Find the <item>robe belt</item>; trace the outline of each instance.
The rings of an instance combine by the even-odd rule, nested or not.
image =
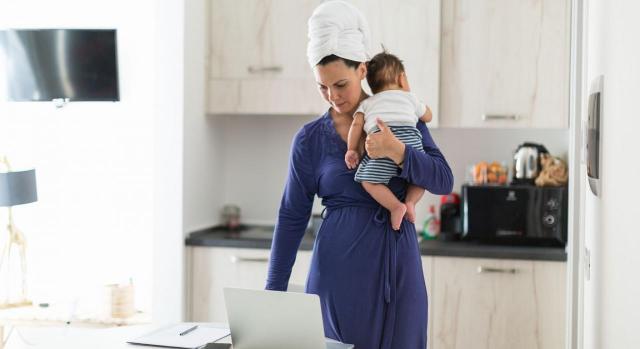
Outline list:
[[[401,234],[402,230],[397,232],[392,229],[389,222],[389,213],[385,208],[379,205],[374,206],[370,205],[345,204],[345,205],[326,206],[323,210],[321,214],[322,219],[325,219],[333,210],[349,207],[355,207],[376,209],[373,219],[373,221],[376,225],[383,226],[383,230],[385,234],[385,250],[383,274],[384,282],[384,297],[387,304],[391,302],[391,285],[396,283],[397,258],[395,253],[396,247],[396,238],[395,234]]]

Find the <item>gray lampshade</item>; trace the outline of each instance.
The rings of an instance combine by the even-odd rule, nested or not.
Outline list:
[[[35,173],[35,169],[30,170],[0,173],[0,206],[6,207],[29,203],[37,201],[37,194]]]

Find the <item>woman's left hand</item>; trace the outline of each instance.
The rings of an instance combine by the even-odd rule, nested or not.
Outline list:
[[[384,122],[379,119],[376,119],[377,125],[381,132],[379,132],[368,135],[365,142],[365,148],[369,156],[374,159],[387,157],[393,160],[396,164],[400,164],[404,161],[405,144],[398,140]]]

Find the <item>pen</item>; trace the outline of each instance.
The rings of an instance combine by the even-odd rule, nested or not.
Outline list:
[[[196,325],[178,334],[181,336],[185,335],[193,331],[198,328],[198,325]]]

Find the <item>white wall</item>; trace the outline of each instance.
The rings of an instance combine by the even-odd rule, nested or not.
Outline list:
[[[61,0],[55,1],[0,1],[0,27],[29,28],[117,28],[121,103],[72,103],[58,111],[51,103],[0,103],[0,153],[6,153],[17,167],[36,167],[39,201],[34,204],[15,207],[15,220],[28,238],[29,284],[32,298],[37,301],[68,300],[81,299],[107,283],[125,281],[132,277],[136,286],[138,308],[150,309],[154,182],[153,143],[154,107],[154,1],[117,1],[99,2]],[[1,210],[0,220],[6,220],[6,212]]]
[[[602,136],[603,148],[602,197],[596,200],[588,199],[586,219],[586,243],[596,257],[592,262],[592,281],[585,283],[585,348],[640,348],[640,334],[637,327],[640,322],[640,280],[637,275],[640,264],[640,236],[638,232],[638,218],[640,214],[640,206],[637,201],[640,194],[637,184],[640,167],[637,152],[640,148],[638,108],[638,87],[640,83],[640,42],[638,38],[640,27],[637,16],[640,11],[640,3],[633,1],[619,1],[591,0],[588,9],[588,82],[600,74],[604,75],[603,113],[604,127]],[[600,215],[600,221],[590,219],[596,215]]]
[[[222,154],[223,148],[216,121],[205,117],[206,73],[206,11],[207,2],[203,0],[170,0],[157,7],[156,29],[158,37],[156,49],[157,65],[156,109],[157,115],[155,140],[156,148],[156,159],[154,261],[153,313],[155,323],[163,324],[183,320],[185,315],[186,282],[184,239],[187,232],[218,223],[218,211],[222,203]]]
[[[584,239],[585,251],[589,251],[590,267],[584,281],[584,310],[583,331],[584,335],[582,339],[585,348],[602,348],[602,333],[600,324],[602,320],[602,274],[603,270],[602,255],[602,245],[604,241],[600,198],[593,196],[586,181],[582,188],[585,200],[584,205]],[[605,1],[588,1],[587,14],[587,42],[586,55],[587,75],[585,83],[588,91],[593,79],[598,75],[603,73],[603,66],[602,61],[606,56],[602,50],[606,49],[604,39]],[[586,164],[581,165],[581,174],[586,177]],[[582,119],[587,120],[586,110]],[[588,103],[588,96],[585,96],[585,103]]]
[[[238,204],[242,209],[243,221],[251,223],[274,224],[286,178],[290,144],[294,135],[301,126],[316,117],[274,116],[211,116],[225,132],[221,135],[224,148],[223,161],[224,181],[224,202]],[[568,146],[568,130],[526,130],[522,129],[506,130],[440,128],[431,131],[434,139],[449,162],[455,178],[454,190],[458,193],[465,179],[466,166],[479,161],[505,160],[509,165],[513,153],[517,146],[525,141],[539,142],[545,145],[552,153],[566,158]],[[418,223],[425,217],[429,203],[439,204],[439,196],[426,194],[418,209]],[[319,213],[322,209],[317,201],[313,211]]]
[[[156,59],[155,73],[156,77],[155,100],[154,146],[155,144],[154,163],[156,171],[154,182],[154,226],[153,249],[153,318],[155,323],[161,324],[178,321],[183,318],[183,277],[184,273],[183,252],[183,178],[184,80],[184,27],[185,23],[184,2],[180,0],[164,0],[161,5],[155,8],[154,13],[156,20],[154,24],[157,35],[153,52]]]
[[[33,297],[47,301],[56,296],[74,299],[100,288],[104,283],[135,279],[138,307],[153,311],[155,323],[179,322],[184,316],[184,232],[216,224],[222,200],[222,147],[215,120],[204,117],[206,41],[206,0],[185,0],[98,3],[68,0],[51,3],[42,0],[18,3],[0,2],[0,27],[117,28],[118,32],[121,103],[73,103],[58,111],[48,103],[0,103],[0,154],[8,154],[16,165],[37,167],[40,201],[36,204],[17,208],[15,217],[30,239],[30,284]]]
[[[223,128],[215,118],[209,118],[205,116],[205,109],[206,83],[208,58],[207,45],[206,15],[210,12],[207,8],[208,1],[200,0],[185,1],[185,20],[184,47],[184,148],[183,152],[184,164],[184,231],[191,231],[216,224],[219,219],[219,210],[223,202],[223,194],[224,190],[223,181],[224,165],[222,155],[225,147],[222,141]]]
[[[302,125],[316,117],[281,116],[269,115],[260,116],[242,115],[233,115],[229,116],[210,116],[224,131],[220,138],[223,145],[222,168],[223,179],[222,183],[224,204],[237,204],[241,209],[242,221],[247,223],[274,224],[285,183],[288,167],[289,152],[292,138]],[[320,211],[320,206],[316,203],[316,211]]]

